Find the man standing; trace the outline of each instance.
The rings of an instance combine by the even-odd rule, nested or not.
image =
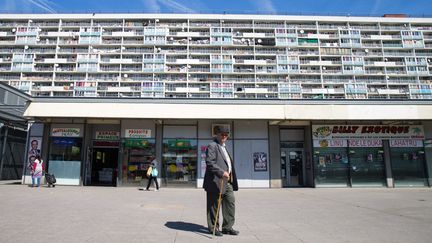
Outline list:
[[[216,224],[215,236],[222,236],[222,234],[238,235],[239,231],[233,229],[232,227],[235,221],[235,202],[234,191],[238,191],[238,185],[235,170],[234,163],[226,148],[225,143],[229,136],[229,131],[226,127],[220,126],[216,128],[216,138],[208,146],[206,154],[206,169],[203,186],[207,194],[207,221],[209,232],[213,234],[214,224]],[[219,219],[216,220],[216,215],[218,204],[218,199],[220,191],[222,194],[222,213],[223,219],[222,228],[222,232],[219,231]],[[223,179],[223,188],[220,188],[221,182]]]

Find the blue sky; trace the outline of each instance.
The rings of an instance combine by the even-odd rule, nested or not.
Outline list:
[[[414,16],[426,15],[432,18],[432,0],[0,0],[0,13],[53,13],[106,12],[165,12],[188,13],[224,13],[237,13],[296,14],[329,15],[370,15],[377,16],[389,13],[402,13]]]

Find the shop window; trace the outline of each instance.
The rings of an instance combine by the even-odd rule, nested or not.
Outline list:
[[[384,156],[384,152],[382,147],[353,147],[349,149],[349,158],[351,173],[351,182],[353,187],[360,186],[375,186],[382,187],[386,185],[385,179]],[[374,141],[378,141],[375,143],[382,145],[380,140],[371,140]]]
[[[391,157],[392,173],[394,181],[395,187],[418,186],[427,186],[425,166],[424,152],[422,147],[391,147]]]
[[[316,175],[315,182],[317,187],[324,186],[348,186],[348,173],[349,165],[347,151],[347,147],[328,147],[329,140],[321,140],[319,142],[321,147],[317,148],[314,148],[314,160]]]
[[[64,184],[68,184],[79,185],[81,166],[81,160],[82,138],[54,137],[52,137],[50,142],[50,150],[48,166],[48,171],[54,174],[58,180],[60,185],[62,180],[64,181]]]
[[[163,176],[165,177],[168,184],[172,183],[175,184],[186,184],[190,183],[194,185],[196,180],[197,174],[197,143],[196,139],[163,139]]]
[[[142,182],[142,180],[146,178],[146,172],[148,168],[152,161],[153,157],[151,156],[156,156],[155,151],[155,139],[124,139],[122,144],[123,148],[123,164],[122,169],[123,181],[124,183],[135,184]]]

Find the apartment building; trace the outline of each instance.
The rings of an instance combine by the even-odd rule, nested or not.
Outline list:
[[[135,185],[141,181],[151,155],[157,155],[163,184],[200,186],[205,168],[205,146],[212,138],[212,128],[218,125],[230,126],[232,133],[230,147],[240,172],[240,187],[340,186],[427,186],[431,184],[432,92],[432,19],[427,18],[248,15],[122,14],[55,14],[11,15],[0,17],[0,80],[35,97],[24,114],[38,125],[34,132],[41,141],[48,168],[58,175],[60,183],[82,185]]]

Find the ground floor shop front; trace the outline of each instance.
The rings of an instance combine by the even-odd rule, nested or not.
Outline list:
[[[162,186],[171,187],[201,187],[205,171],[206,147],[212,140],[216,126],[227,126],[230,130],[230,138],[227,143],[227,147],[234,159],[240,188],[318,187],[423,187],[431,185],[432,153],[432,121],[346,121],[338,120],[322,122],[310,120],[294,121],[207,119],[124,119],[54,118],[47,122],[33,123],[29,133],[27,162],[32,159],[30,151],[34,149],[41,151],[48,172],[55,174],[59,185],[110,186],[139,186],[146,183],[146,172],[149,165],[154,162],[160,172],[158,178]],[[29,171],[25,170],[24,182],[29,183]],[[32,148],[32,141],[38,141],[39,148]]]

